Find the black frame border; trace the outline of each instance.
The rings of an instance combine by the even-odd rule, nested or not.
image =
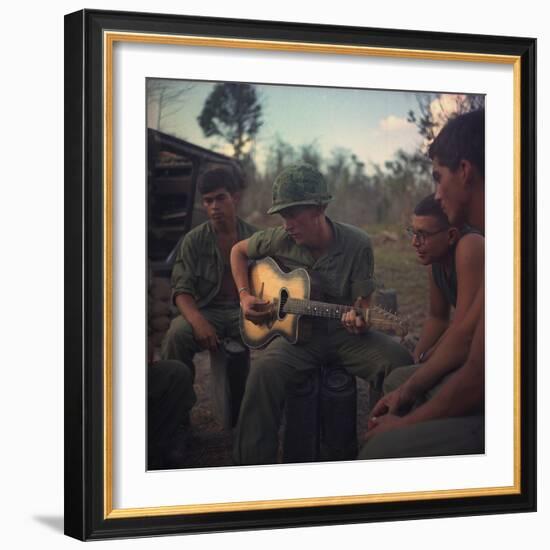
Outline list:
[[[536,507],[536,175],[536,39],[526,38],[305,24],[112,11],[85,10],[65,15],[65,401],[65,534],[82,540],[306,526],[535,511]],[[521,259],[521,411],[521,490],[520,494],[385,503],[353,504],[185,515],[104,519],[103,444],[103,300],[96,298],[103,295],[103,36],[104,30],[133,32],[315,43],[519,56],[521,69]]]

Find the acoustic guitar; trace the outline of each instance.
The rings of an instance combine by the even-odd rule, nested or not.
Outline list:
[[[282,336],[292,344],[307,341],[311,334],[311,325],[304,322],[307,318],[318,317],[340,319],[343,314],[353,309],[362,316],[369,328],[393,333],[404,338],[408,330],[407,325],[395,315],[379,307],[373,306],[366,309],[312,300],[312,289],[315,285],[314,276],[305,269],[299,268],[285,273],[272,258],[267,257],[252,264],[249,270],[249,285],[251,294],[269,303],[265,308],[265,317],[259,325],[245,318],[241,310],[240,328],[243,341],[250,349],[259,349],[265,346],[275,337]]]

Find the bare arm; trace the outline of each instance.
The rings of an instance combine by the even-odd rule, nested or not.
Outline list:
[[[484,291],[481,287],[472,306],[466,314],[461,323],[453,324],[444,336],[444,340],[437,347],[428,359],[403,386],[406,392],[410,393],[413,401],[437,384],[445,375],[451,372],[464,363],[468,355],[475,328],[484,308]]]
[[[247,288],[249,287],[248,274],[248,251],[247,253],[249,239],[237,242],[232,248],[230,255],[230,260],[232,273],[237,289]]]
[[[450,306],[433,279],[431,268],[428,273],[429,275],[429,315],[423,325],[420,337],[413,354],[415,362],[419,362],[420,355],[427,352],[436,345],[441,336],[447,329],[449,325],[450,311]]]
[[[261,322],[265,317],[265,311],[258,310],[259,306],[264,306],[267,302],[257,298],[250,293],[248,273],[248,244],[249,240],[247,239],[237,243],[233,246],[231,251],[230,260],[233,278],[239,293],[242,310],[246,318],[254,322]]]
[[[468,244],[457,249],[456,263],[457,267],[458,293],[457,311],[454,320],[438,342],[434,351],[418,370],[403,384],[396,390],[384,396],[374,407],[371,414],[375,417],[388,414],[402,414],[410,409],[413,404],[445,376],[463,364],[469,356],[469,351],[478,322],[484,311],[484,238],[478,235],[468,235],[459,244]]]
[[[375,408],[380,412],[374,413],[369,420],[369,431],[367,435],[367,441],[378,434],[394,429],[421,422],[443,418],[462,416],[482,413],[484,409],[484,396],[485,392],[484,383],[484,313],[482,312],[476,325],[473,339],[466,363],[455,372],[443,385],[436,395],[410,413],[404,416],[397,416],[386,409],[390,407],[382,407],[383,398]]]
[[[398,388],[382,397],[371,410],[371,417],[377,418],[383,415],[403,414],[410,410],[411,406],[439,381],[445,374],[457,368],[466,361],[476,326],[484,311],[484,290],[483,285],[479,289],[473,304],[461,323],[453,331],[449,329],[445,335],[445,344],[437,346],[434,352],[424,364],[405,382]]]
[[[453,323],[460,323],[465,316],[475,300],[478,291],[484,280],[485,256],[484,245],[485,247],[484,237],[478,234],[468,234],[461,239],[457,245],[456,252],[457,292],[457,304]]]
[[[477,322],[484,310],[484,238],[479,235],[467,235],[457,244],[456,259],[457,278],[458,284],[456,314],[449,328],[438,343],[433,353],[423,365],[407,383],[415,397],[432,388],[440,379],[463,363],[467,358],[470,345]]]
[[[431,399],[408,415],[408,422],[414,423],[438,418],[460,416],[482,412],[484,405],[484,368],[485,364],[484,357],[485,348],[484,313],[482,312],[476,326],[470,351],[466,363],[453,374],[443,385],[437,394]]]
[[[434,341],[433,345],[438,346],[442,345],[446,338],[456,330],[461,328],[460,326],[473,303],[478,290],[484,279],[484,237],[477,234],[468,234],[461,239],[457,245],[455,255],[457,278],[457,301],[455,314],[452,323],[448,326],[448,330],[441,332],[439,340]],[[428,348],[419,351],[419,354]],[[444,300],[443,296],[440,294],[441,299]],[[434,283],[434,287],[438,290],[436,286]],[[456,339],[453,344],[456,345]],[[434,349],[430,351],[433,353]]]

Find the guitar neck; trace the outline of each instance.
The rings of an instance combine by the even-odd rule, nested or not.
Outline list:
[[[364,312],[364,311],[354,307],[309,300],[289,298],[283,307],[283,311],[286,313],[316,317],[320,317],[336,319],[340,319],[344,313],[353,310]]]
[[[341,305],[323,302],[300,299],[289,298],[283,306],[283,311],[290,314],[303,315],[314,317],[320,317],[334,319],[341,319],[343,314],[353,310],[362,315],[369,326],[375,329],[382,330],[397,330],[402,331],[404,328],[397,318],[391,314],[375,307],[370,309],[357,308],[353,306]]]

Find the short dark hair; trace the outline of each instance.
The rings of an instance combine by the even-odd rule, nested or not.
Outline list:
[[[477,168],[484,179],[485,159],[485,109],[481,109],[463,114],[449,120],[429,147],[428,155],[432,160],[436,157],[438,161],[452,171],[457,169],[461,160],[467,160],[477,167]]]
[[[432,216],[440,223],[442,228],[451,227],[447,217],[441,207],[440,203],[435,198],[435,194],[431,194],[420,201],[416,206],[414,210],[414,215],[419,216]]]
[[[233,167],[220,166],[208,170],[200,177],[198,187],[199,192],[203,195],[221,188],[225,189],[231,194],[233,194],[243,186],[242,178]]]

